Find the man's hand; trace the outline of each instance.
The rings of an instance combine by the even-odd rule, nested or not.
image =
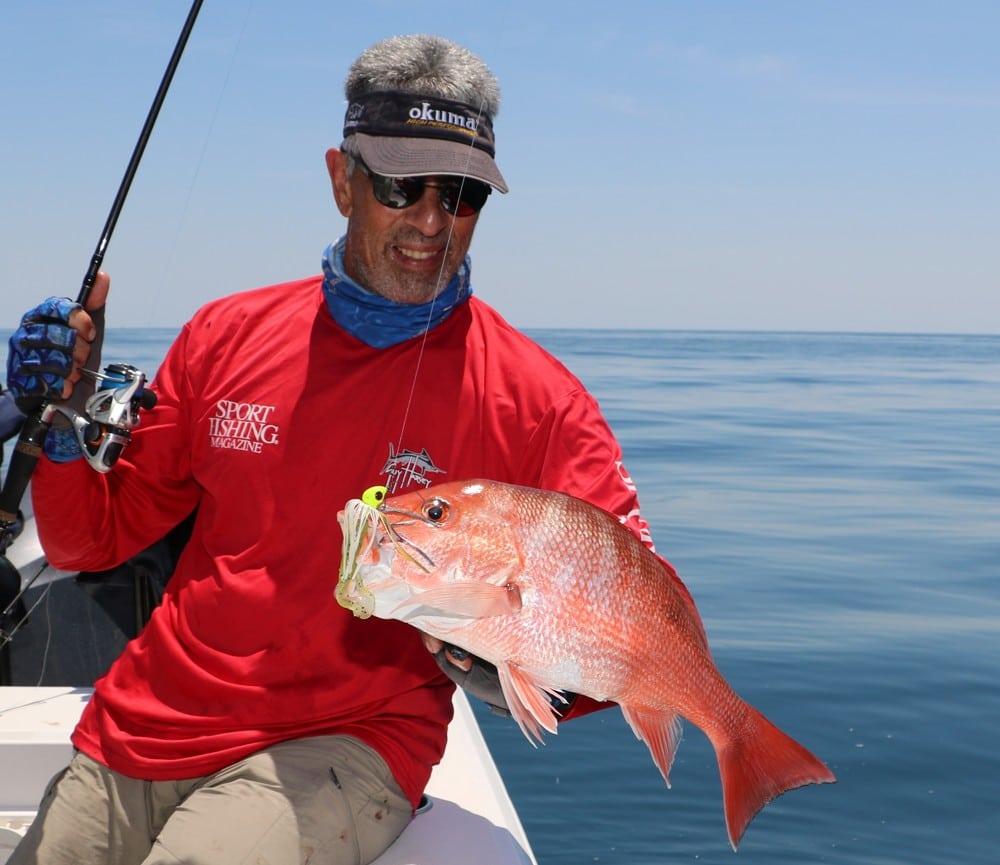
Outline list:
[[[60,401],[79,414],[85,413],[87,400],[94,393],[96,381],[93,377],[81,381],[83,368],[99,371],[104,331],[104,310],[111,282],[106,273],[98,273],[84,308],[68,298],[50,297],[24,315],[20,326],[10,337],[7,369],[8,385],[19,410],[25,414],[32,414],[46,401]],[[82,452],[70,419],[57,412],[52,419],[52,428],[45,437],[43,448],[47,456],[55,462],[68,462],[79,458]]]
[[[460,670],[467,673],[472,669],[473,663],[472,656],[467,652],[455,646],[448,644],[426,633],[420,633],[424,644],[431,654],[437,656],[443,651],[445,660]]]
[[[92,370],[100,361],[100,344],[103,338],[103,312],[110,286],[109,276],[102,272],[97,275],[85,308],[67,298],[50,297],[24,315],[19,328],[10,337],[7,371],[8,386],[22,411],[31,412],[44,400],[67,400],[73,395],[74,387],[81,377],[81,371],[90,360]]]
[[[469,693],[487,703],[495,714],[507,716],[511,714],[501,687],[497,670],[495,666],[454,645],[448,644],[428,634],[421,632],[421,638],[426,648],[434,657],[442,671],[453,681]],[[577,694],[567,691],[560,691],[552,694],[549,698],[551,703],[561,715],[565,715],[575,702]]]
[[[459,647],[448,644],[430,635],[422,633],[421,637],[426,648],[434,657],[442,671],[453,681],[469,693],[487,703],[495,714],[510,715],[499,680],[499,676],[495,667],[487,662],[475,657]]]

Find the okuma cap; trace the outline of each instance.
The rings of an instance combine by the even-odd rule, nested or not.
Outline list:
[[[353,135],[362,160],[375,173],[390,176],[456,175],[478,179],[506,194],[508,187],[495,162],[495,141],[491,120],[476,107],[462,102],[436,97],[391,91],[375,91],[349,101],[344,122],[344,136]]]

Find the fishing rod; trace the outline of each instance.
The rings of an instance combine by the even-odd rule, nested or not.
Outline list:
[[[19,508],[29,482],[42,452],[42,447],[57,411],[70,419],[85,457],[92,467],[103,473],[110,470],[130,440],[130,431],[138,422],[138,409],[155,406],[155,394],[144,389],[145,375],[130,364],[110,364],[103,374],[93,370],[84,371],[99,382],[99,390],[88,399],[83,413],[43,400],[38,408],[28,414],[23,423],[0,494],[0,557],[6,562],[4,553],[20,529]],[[82,283],[76,302],[85,307],[95,282],[136,172],[203,2],[194,0],[188,14],[141,130]],[[11,600],[0,597],[0,638],[11,637],[3,628],[2,619],[18,605],[26,587]],[[0,650],[5,640],[0,639]]]
[[[84,278],[77,302],[85,306],[103,260],[132,182],[173,78],[203,2],[203,0],[194,0],[150,108],[112,205],[102,233],[92,257],[90,266]]]

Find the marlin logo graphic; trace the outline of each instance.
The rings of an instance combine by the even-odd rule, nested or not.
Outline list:
[[[435,465],[425,447],[419,453],[413,450],[405,449],[397,453],[393,444],[389,443],[389,457],[381,472],[388,477],[387,487],[390,494],[396,493],[414,483],[427,487],[433,483],[427,478],[427,474],[437,474],[446,472]]]

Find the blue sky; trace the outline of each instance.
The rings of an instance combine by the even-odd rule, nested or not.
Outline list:
[[[114,288],[109,321],[122,326],[176,326],[213,296],[317,272],[322,248],[343,230],[324,171],[323,152],[340,141],[343,77],[354,56],[380,37],[426,31],[452,37],[481,55],[499,77],[505,98],[497,122],[498,158],[512,192],[490,198],[473,243],[473,288],[520,327],[565,326],[1000,333],[1000,4],[992,2],[822,2],[669,2],[520,2],[354,2],[206,0],[106,257]],[[11,0],[0,10],[0,178],[0,327],[13,327],[22,309],[51,292],[75,296],[149,105],[189,7],[188,0]]]

